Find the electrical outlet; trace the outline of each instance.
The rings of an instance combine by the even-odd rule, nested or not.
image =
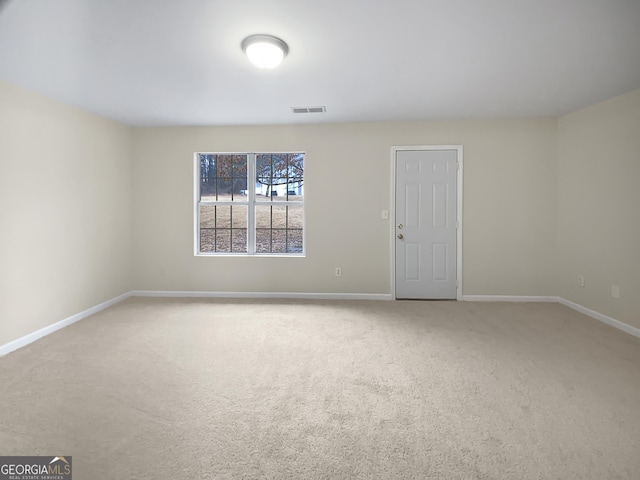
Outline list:
[[[620,291],[619,286],[615,285],[612,285],[611,288],[611,296],[616,299],[619,299],[620,297]]]
[[[583,275],[579,275],[578,278],[578,286],[580,287],[584,287],[585,285],[585,277]]]
[[[335,270],[335,276],[337,277],[341,277],[342,271],[341,273],[341,269],[340,267],[336,267]]]

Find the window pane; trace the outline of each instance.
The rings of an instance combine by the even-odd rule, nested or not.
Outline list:
[[[300,230],[288,230],[287,233],[288,237],[287,240],[287,253],[303,253],[303,232],[300,228]]]
[[[286,229],[272,229],[272,248],[271,253],[286,253],[287,249],[286,248],[286,240],[287,242],[286,233]]]
[[[271,204],[269,205],[258,205],[255,207],[256,215],[256,226],[260,228],[286,228],[286,205],[275,205]]]
[[[271,230],[267,229],[257,228],[256,231],[256,253],[271,253]]]
[[[288,205],[287,228],[290,229],[303,229],[303,206]]]
[[[233,201],[246,202],[247,186],[247,155],[229,155],[199,154],[200,166],[200,201]]]
[[[258,154],[256,157],[256,201],[261,202],[292,201],[302,201],[303,197],[303,186],[304,154],[300,153],[275,153],[273,154]]]
[[[244,205],[204,205],[200,207],[200,251],[205,253],[214,252],[247,252],[247,218],[248,206]]]
[[[267,205],[256,205],[256,216],[257,238],[256,253],[285,253],[289,252],[298,253],[302,253],[303,210],[302,206],[283,204],[271,204]]]
[[[212,229],[207,229],[201,228],[200,233],[200,252],[206,253],[210,253],[215,251],[215,231]]]
[[[304,199],[302,185],[301,183],[295,183],[288,186],[287,199],[288,201],[303,202]]]
[[[232,246],[233,252],[243,253],[247,253],[247,229],[232,229],[232,242],[233,240]]]
[[[215,228],[216,216],[216,206],[200,206],[200,229],[209,228]]]
[[[215,252],[227,253],[231,252],[231,229],[217,229],[215,235]]]
[[[247,215],[248,207],[244,205],[236,205],[228,207],[231,209],[230,213],[232,214],[231,219],[232,228],[237,229],[242,228],[246,229],[248,219]]]
[[[287,253],[302,253],[303,249],[303,206],[288,205],[287,208]]]
[[[215,155],[199,154],[200,165],[199,169],[200,173],[200,200],[211,200],[212,195],[215,201],[216,182]]]
[[[271,218],[272,211],[270,206],[264,206],[256,206],[255,209],[256,215],[255,213],[256,221],[256,228],[266,228],[271,229]]]
[[[225,205],[215,205],[214,209],[216,213],[216,224],[217,228],[231,228],[231,212],[232,207]]]
[[[286,237],[287,231],[284,229],[256,229],[256,253],[286,253],[287,250],[286,245]]]
[[[272,216],[272,228],[286,228],[287,220],[287,206],[283,205],[269,205],[273,211]]]

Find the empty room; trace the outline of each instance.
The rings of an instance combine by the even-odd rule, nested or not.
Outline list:
[[[0,479],[551,479],[640,479],[640,2],[633,0],[399,0],[395,1],[221,0],[0,0]]]

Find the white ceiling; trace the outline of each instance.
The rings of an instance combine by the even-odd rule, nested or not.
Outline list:
[[[640,87],[640,0],[92,0],[0,0],[0,79],[131,125],[222,125],[397,120],[556,116]],[[272,71],[258,70],[249,63],[239,47],[243,37],[259,33],[274,34],[287,42],[291,50],[281,67]],[[292,114],[291,106],[327,106],[324,114]]]

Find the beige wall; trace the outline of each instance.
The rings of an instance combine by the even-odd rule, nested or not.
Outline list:
[[[130,290],[131,201],[130,189],[130,132],[126,127],[0,82],[0,345],[63,319]]]
[[[464,169],[463,268],[464,294],[531,295],[554,295],[556,179],[556,121],[551,119],[533,120],[337,124],[325,125],[238,127],[152,128],[134,131],[134,288],[145,290],[187,290],[255,292],[390,293],[390,222],[381,218],[381,210],[390,208],[391,147],[395,145],[462,144],[464,148]],[[193,152],[198,151],[280,151],[306,151],[305,178],[307,258],[206,258],[193,256]],[[334,277],[335,266],[343,267],[342,278]]]
[[[391,224],[380,217],[381,210],[390,208],[391,146],[407,145],[462,144],[464,148],[463,282],[465,295],[507,295],[560,296],[640,328],[639,223],[640,189],[634,184],[640,177],[640,90],[556,119],[451,121],[243,127],[129,128],[0,82],[0,289],[0,345],[130,290],[194,290],[232,292],[390,293]],[[270,151],[303,150],[307,153],[305,173],[307,254],[305,258],[193,257],[193,151]],[[610,284],[620,285],[622,299],[615,300],[610,297]],[[586,276],[586,288],[577,287],[577,274]],[[343,277],[334,277],[335,266],[343,267]]]
[[[640,89],[627,94],[562,117],[558,121],[558,179],[559,185],[558,220],[558,295],[640,329],[640,187]],[[611,284],[620,286],[621,299],[611,298]],[[577,275],[585,275],[585,288],[580,288],[577,284]]]

